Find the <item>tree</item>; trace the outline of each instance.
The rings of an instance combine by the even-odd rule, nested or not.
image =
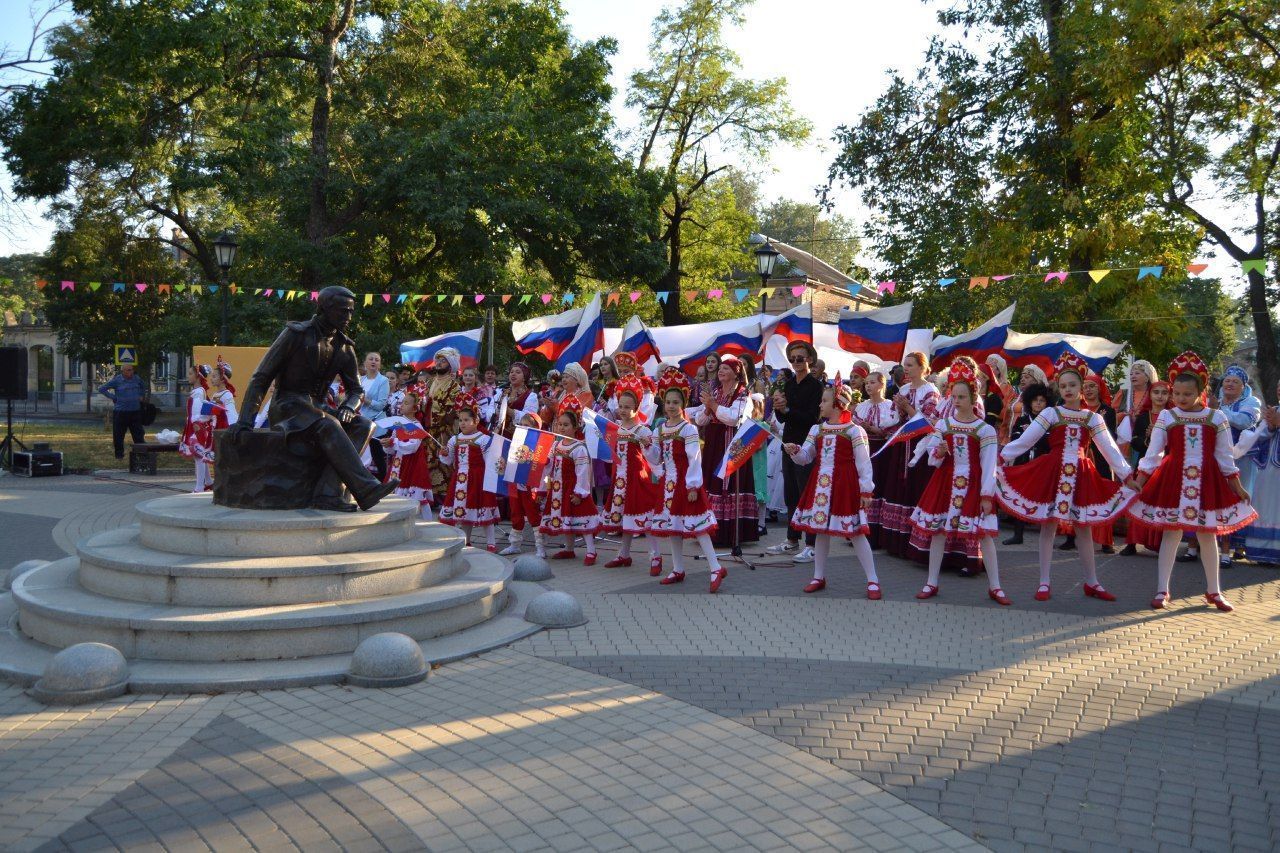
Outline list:
[[[874,107],[837,134],[843,148],[831,168],[831,178],[859,188],[874,214],[868,226],[884,266],[881,276],[901,282],[897,298],[915,299],[919,312],[913,321],[952,333],[987,318],[1016,298],[1020,317],[1033,331],[1059,330],[1129,339],[1139,353],[1154,360],[1174,355],[1186,322],[1149,319],[1168,316],[1172,293],[1199,240],[1197,229],[1150,202],[1158,183],[1139,155],[1151,121],[1140,100],[1147,79],[1170,63],[1161,31],[1172,26],[1165,15],[1181,1],[1114,0],[1101,4],[1051,0],[1040,4],[1011,0],[968,0],[939,13],[944,26],[961,30],[962,37],[935,36],[914,81],[895,74]],[[1059,284],[1045,285],[1043,275],[1053,271],[1155,265],[1166,267],[1165,279],[1118,271],[1096,283],[1080,273]],[[970,276],[1022,274],[970,291]],[[956,278],[956,285],[940,289],[939,278]]]
[[[40,264],[43,256],[32,254],[19,254],[0,258],[0,320],[6,312],[12,312],[19,319],[24,312],[34,312],[38,310],[40,299],[39,292],[35,285],[35,281],[39,276]]]
[[[776,143],[801,141],[809,132],[809,124],[790,109],[784,79],[755,82],[738,76],[739,58],[724,44],[724,26],[740,25],[751,0],[685,0],[679,6],[662,10],[654,22],[650,53],[651,66],[633,74],[626,104],[641,114],[641,133],[635,160],[641,172],[652,170],[660,176],[663,202],[656,233],[666,249],[666,269],[653,284],[653,290],[679,294],[689,274],[687,266],[690,240],[732,228],[732,224],[700,219],[697,214],[731,213],[727,206],[702,202],[702,197],[720,192],[712,182],[731,167],[718,159],[735,153],[748,161],[758,159]],[[680,299],[669,298],[662,310],[667,325],[680,324],[684,308]],[[744,251],[746,242],[721,247],[729,258]],[[712,266],[734,266],[730,260]]]
[[[757,216],[759,233],[798,247],[827,262],[837,269],[847,271],[854,268],[855,260],[862,246],[856,226],[851,220],[839,214],[824,215],[821,204],[779,199],[759,210]]]

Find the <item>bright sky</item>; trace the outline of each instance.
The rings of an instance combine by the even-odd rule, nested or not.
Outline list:
[[[885,85],[887,70],[896,69],[911,73],[921,59],[930,36],[939,30],[935,15],[940,4],[910,0],[759,0],[749,9],[746,24],[729,32],[727,41],[742,59],[742,73],[753,79],[786,77],[793,109],[813,123],[811,139],[801,146],[776,148],[761,179],[763,199],[787,198],[803,201],[815,200],[814,189],[826,183],[828,168],[836,153],[831,137],[836,126],[853,121],[874,100]],[[647,64],[652,19],[670,0],[561,0],[574,35],[583,40],[612,35],[618,42],[612,78],[616,94],[614,111],[621,129],[634,127],[634,118],[623,109],[629,74]],[[37,205],[24,205],[25,221],[0,231],[0,254],[42,251],[47,245],[51,229]],[[24,45],[30,31],[29,0],[0,0],[0,43]],[[837,189],[832,199],[838,211],[862,223],[866,216],[851,191]],[[1208,272],[1232,278],[1233,267],[1215,261]],[[0,181],[8,178],[0,167]]]

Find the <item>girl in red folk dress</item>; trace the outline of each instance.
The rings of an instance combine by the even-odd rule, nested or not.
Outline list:
[[[536,556],[546,558],[544,537],[540,529],[542,517],[540,496],[536,484],[525,485],[513,483],[508,483],[507,491],[510,510],[511,528],[508,546],[498,553],[504,556],[511,556],[521,553],[526,525],[532,529]],[[537,413],[525,412],[520,415],[518,425],[535,429],[542,429],[542,423]],[[499,471],[505,470],[505,460],[499,460]]]
[[[791,526],[803,532],[815,534],[814,555],[814,577],[803,591],[810,594],[826,588],[825,576],[832,538],[849,539],[867,580],[866,594],[869,600],[881,600],[882,594],[867,536],[870,531],[865,511],[870,507],[874,488],[868,438],[863,427],[845,418],[852,403],[853,391],[847,384],[824,389],[819,408],[821,422],[811,428],[803,445],[785,444],[783,448],[799,466],[807,465],[816,461],[792,519]]]
[[[394,494],[418,501],[420,505],[420,516],[426,520],[432,520],[431,503],[432,499],[428,451],[429,438],[401,438],[393,431],[381,440],[388,456],[388,476],[400,479]],[[421,399],[417,392],[405,392],[401,405],[401,415],[421,423],[423,417],[420,411]]]
[[[484,489],[485,452],[493,437],[479,431],[479,402],[472,393],[463,392],[458,395],[455,405],[455,422],[461,431],[449,439],[439,458],[442,465],[452,470],[452,474],[439,511],[439,520],[446,524],[460,527],[466,535],[469,545],[473,528],[485,528],[488,551],[496,552],[496,524],[499,519],[496,495]]]
[[[963,361],[955,360],[948,374],[949,394],[954,413],[937,421],[934,431],[918,450],[914,464],[927,452],[930,465],[937,467],[912,516],[913,544],[929,552],[928,579],[917,599],[928,599],[937,595],[943,556],[948,540],[962,540],[979,543],[988,576],[990,598],[1003,606],[1012,604],[1001,588],[994,536],[998,534],[998,521],[994,513],[994,499],[998,461],[998,437],[996,429],[977,413],[975,404],[977,381],[973,369]]]
[[[709,592],[716,593],[728,572],[720,565],[710,538],[718,526],[702,481],[701,444],[696,427],[686,419],[685,410],[691,389],[688,378],[678,369],[666,370],[658,384],[665,420],[647,451],[648,459],[657,466],[661,500],[650,517],[647,531],[650,536],[671,538],[673,569],[661,582],[664,586],[685,580],[684,549],[685,539],[696,539],[711,569]]]
[[[1033,447],[1047,432],[1052,451],[1025,463],[1002,468],[997,474],[997,500],[1012,515],[1040,526],[1039,555],[1041,581],[1034,598],[1041,602],[1050,599],[1050,565],[1055,534],[1060,523],[1086,528],[1112,522],[1136,496],[1133,489],[1100,477],[1087,451],[1092,441],[1121,480],[1127,479],[1132,469],[1120,453],[1100,414],[1082,408],[1082,385],[1089,366],[1078,356],[1068,351],[1059,358],[1054,370],[1063,404],[1043,409],[1021,436],[1004,447],[1000,454],[1006,465]],[[1084,595],[1107,601],[1116,599],[1098,583],[1094,550],[1089,546],[1078,550],[1084,571]]]
[[[191,365],[187,377],[191,387],[187,404],[187,418],[178,448],[181,455],[193,459],[195,470],[195,494],[212,489],[213,481],[211,467],[214,457],[213,433],[215,421],[214,415],[200,414],[207,397],[207,379],[211,370],[209,365]]]
[[[600,529],[600,513],[591,495],[591,460],[585,445],[578,437],[581,422],[582,404],[574,395],[566,395],[556,419],[554,431],[561,436],[552,449],[549,467],[549,488],[544,498],[540,531],[549,536],[565,536],[567,540],[561,549],[553,555],[553,559],[575,559],[574,540],[579,533],[584,536],[587,551],[583,565],[594,565],[597,558],[594,534]]]
[[[1160,413],[1133,483],[1141,491],[1129,510],[1130,517],[1163,531],[1158,558],[1158,591],[1150,606],[1162,610],[1169,601],[1170,579],[1178,545],[1184,531],[1196,534],[1206,579],[1206,600],[1219,610],[1229,612],[1234,609],[1220,594],[1217,538],[1247,526],[1257,518],[1234,461],[1230,426],[1222,410],[1205,408],[1203,395],[1208,382],[1208,369],[1198,355],[1187,350],[1172,362],[1169,369],[1174,407]]]
[[[1128,458],[1131,449],[1139,460],[1146,454],[1159,415],[1171,406],[1170,400],[1171,384],[1166,381],[1151,382],[1144,401],[1140,404],[1136,417],[1126,417],[1120,424],[1117,431],[1117,441],[1123,454]],[[1125,548],[1120,553],[1125,556],[1136,555],[1138,546],[1157,553],[1163,537],[1163,530],[1145,524],[1130,516]]]
[[[606,563],[606,567],[628,567],[632,565],[630,553],[633,537],[646,534],[649,518],[658,501],[659,494],[651,476],[650,464],[644,454],[644,446],[652,441],[652,431],[638,419],[637,412],[645,388],[637,377],[627,376],[617,382],[615,398],[619,426],[611,490],[603,523],[603,530],[623,535],[617,558]],[[649,537],[650,575],[657,576],[661,573],[662,559],[655,539]]]

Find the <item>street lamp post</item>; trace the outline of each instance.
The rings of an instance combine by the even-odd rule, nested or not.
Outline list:
[[[221,291],[221,322],[220,345],[227,346],[229,338],[228,321],[229,299],[229,290],[228,273],[234,262],[239,245],[231,232],[223,231],[213,242],[217,263],[222,272]]]
[[[754,252],[757,265],[757,270],[760,276],[763,288],[767,287],[767,283],[774,271],[777,260],[780,254],[766,238],[763,245]],[[761,313],[766,313],[766,298],[762,293],[761,300]]]

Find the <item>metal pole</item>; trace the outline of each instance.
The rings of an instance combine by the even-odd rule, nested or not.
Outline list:
[[[494,333],[495,313],[493,307],[487,308],[487,316],[486,320],[487,326],[487,349],[488,355],[486,364],[494,364]]]
[[[226,270],[223,270],[223,274],[221,282],[221,330],[219,343],[224,347],[228,345],[229,334],[228,329],[228,301],[229,297],[228,290]]]

